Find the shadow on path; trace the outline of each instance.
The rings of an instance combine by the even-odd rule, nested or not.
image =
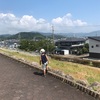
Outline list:
[[[33,74],[41,76],[43,76],[43,72],[34,72]]]

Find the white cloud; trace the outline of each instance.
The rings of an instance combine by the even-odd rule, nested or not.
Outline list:
[[[0,13],[0,34],[14,34],[18,32],[25,31],[38,31],[47,32],[48,30],[49,25],[50,27],[49,23],[46,22],[46,20],[41,18],[39,19],[38,20],[33,17],[34,16],[25,15],[20,18],[17,17],[13,14],[8,13],[6,14]]]
[[[87,22],[84,22],[80,20],[74,20],[73,21],[72,16],[69,12],[68,14],[62,17],[59,17],[52,20],[52,23],[55,25],[66,27],[67,26],[80,26],[87,25]]]
[[[55,32],[57,33],[62,32],[62,33],[65,32],[80,32],[87,31],[85,30],[86,28],[87,30],[88,32],[91,28],[90,29],[87,29],[87,27],[86,26],[88,25],[87,22],[85,22],[81,20],[78,19],[74,20],[73,21],[71,13],[66,14],[65,16],[52,19],[52,21],[51,22],[47,22],[46,20],[42,18],[38,19],[34,18],[33,16],[25,15],[20,18],[16,17],[15,15],[10,13],[4,14],[5,13],[0,13],[0,34],[15,34],[19,32],[26,31],[34,31],[47,32],[51,32],[51,26],[54,25]],[[92,28],[92,29],[96,29],[94,28]]]
[[[72,24],[79,26],[83,26],[88,24],[85,22],[80,21],[82,20],[77,20],[72,22],[74,23]]]

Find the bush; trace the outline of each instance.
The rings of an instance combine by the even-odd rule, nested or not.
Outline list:
[[[92,61],[93,66],[100,68],[100,62],[96,61]]]
[[[81,64],[88,65],[100,68],[100,62],[96,61],[92,61],[78,58],[73,58],[65,57],[57,55],[50,55],[52,59],[53,58],[57,60],[67,61]]]

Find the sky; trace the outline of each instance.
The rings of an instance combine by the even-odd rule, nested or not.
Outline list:
[[[54,30],[54,33],[77,33],[81,32],[82,33],[86,33],[94,31],[100,30],[100,0],[0,0],[0,34],[15,34],[19,32],[25,32],[34,31],[47,33],[51,33],[52,31],[52,26]]]

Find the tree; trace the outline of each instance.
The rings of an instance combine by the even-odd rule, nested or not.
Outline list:
[[[27,40],[21,40],[20,43],[19,49],[21,49],[27,51],[28,49],[29,41]]]
[[[41,40],[37,41],[27,40],[21,40],[20,43],[19,49],[21,49],[27,51],[34,51],[38,50],[38,51],[42,48],[44,48],[48,53],[53,51],[55,47],[51,41],[52,40]]]
[[[83,52],[84,53],[88,53],[89,51],[89,44],[87,43],[85,43],[83,49],[82,48]]]
[[[87,43],[86,42],[82,48],[78,48],[77,51],[78,56],[79,55],[84,54],[89,52],[89,44]]]

